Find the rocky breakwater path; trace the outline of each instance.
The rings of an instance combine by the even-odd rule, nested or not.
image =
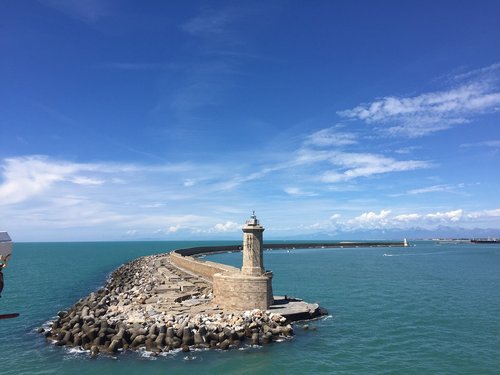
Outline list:
[[[38,329],[48,340],[58,346],[77,347],[89,351],[92,357],[101,352],[112,354],[126,350],[144,350],[156,354],[176,349],[187,351],[193,348],[214,348],[225,349],[245,343],[256,345],[269,343],[280,337],[293,335],[293,330],[284,317],[278,314],[257,310],[242,312],[225,312],[212,302],[212,288],[211,283],[176,267],[170,263],[168,254],[138,258],[120,267],[114,271],[104,287],[79,300],[68,311],[60,311],[55,319],[45,328]]]

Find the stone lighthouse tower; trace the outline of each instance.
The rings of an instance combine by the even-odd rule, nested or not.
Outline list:
[[[243,238],[243,262],[241,272],[246,275],[259,276],[264,275],[265,271],[263,264],[263,232],[265,229],[260,224],[256,216],[254,211],[250,219],[246,221],[246,223],[242,229],[244,233]]]
[[[213,275],[213,286],[214,300],[216,304],[225,309],[240,311],[255,309],[267,310],[273,303],[272,279],[273,275],[271,271],[265,271],[263,264],[263,235],[264,227],[262,227],[253,212],[252,216],[245,224],[242,229],[244,234],[242,256],[243,254],[243,261],[241,270],[236,268],[233,270],[223,269]]]

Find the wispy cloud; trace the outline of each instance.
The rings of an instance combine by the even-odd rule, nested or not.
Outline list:
[[[461,184],[453,185],[448,184],[434,185],[426,187],[413,189],[409,190],[406,194],[411,195],[423,194],[441,192],[445,192],[449,193],[451,192],[455,192],[459,189],[461,189],[466,185],[462,183]]]
[[[312,192],[308,191],[304,191],[302,188],[294,186],[289,186],[291,187],[287,187],[283,190],[289,195],[299,197],[311,197],[316,196],[319,194]]]
[[[341,146],[352,145],[358,143],[356,135],[352,133],[346,132],[342,132],[338,131],[336,127],[322,129],[307,136],[305,143],[306,145],[319,146]]]
[[[111,14],[111,7],[109,1],[105,0],[37,0],[41,3],[65,14],[71,17],[89,24],[94,23]]]
[[[174,164],[150,165],[146,166],[130,164],[104,163],[78,163],[61,160],[54,160],[42,155],[33,155],[23,157],[7,158],[0,167],[2,172],[0,182],[0,205],[5,205],[23,202],[51,190],[56,184],[70,184],[83,187],[92,187],[106,184],[107,179],[112,185],[118,181],[123,182],[124,177],[134,175],[139,172],[143,174],[153,173],[182,175],[193,168],[186,163]]]
[[[68,181],[78,184],[88,184],[99,180],[83,175],[83,174],[95,171],[96,166],[92,164],[82,164],[62,162],[48,162],[48,158],[41,156],[31,156],[22,158],[12,158],[6,159],[3,168],[3,181],[0,185],[0,205],[11,204],[21,202],[31,197],[42,193],[56,183],[62,181]]]
[[[495,75],[500,68],[500,64],[495,64],[469,75],[462,75],[459,79],[466,79],[466,82],[462,82],[455,86],[445,90],[425,93],[410,97],[402,97],[390,96],[338,112],[340,116],[352,119],[360,120],[369,124],[388,125],[381,129],[387,133],[394,135],[402,135],[410,137],[418,137],[441,130],[447,129],[454,125],[470,122],[477,116],[481,114],[495,112],[500,110],[500,90],[498,79]]]
[[[219,35],[227,32],[227,26],[238,18],[238,12],[233,9],[226,8],[221,10],[209,9],[206,8],[201,10],[199,14],[192,18],[180,27],[181,29],[187,33],[192,35],[206,37],[215,34]]]
[[[139,62],[110,62],[106,63],[102,63],[93,66],[96,68],[103,69],[111,69],[129,71],[157,70],[168,70],[176,68],[176,64],[170,63],[161,63]]]
[[[399,161],[392,158],[382,156],[373,154],[339,153],[331,160],[333,165],[334,163],[344,169],[343,171],[331,171],[325,172],[320,179],[325,182],[333,182],[346,181],[361,177],[369,177],[373,175],[385,174],[395,172],[410,171],[420,169],[428,168],[433,165],[427,161],[411,160]]]
[[[460,147],[466,148],[469,147],[485,147],[500,148],[500,140],[486,140],[486,141],[470,143],[465,143],[460,145]]]

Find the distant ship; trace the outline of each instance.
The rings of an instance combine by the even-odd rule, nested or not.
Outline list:
[[[471,241],[470,239],[466,239],[462,238],[458,239],[447,239],[438,238],[434,239],[431,239],[438,244],[453,244],[470,243]]]
[[[495,239],[497,238],[492,239],[488,238],[489,239],[471,239],[470,241],[471,243],[482,244],[500,244],[500,239]]]

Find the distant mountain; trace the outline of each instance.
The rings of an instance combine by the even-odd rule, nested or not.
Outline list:
[[[488,228],[489,229],[477,228],[472,229],[466,228],[441,226],[434,229],[417,228],[403,229],[377,229],[357,231],[345,231],[332,233],[322,232],[304,234],[300,234],[293,236],[287,236],[286,239],[293,240],[392,240],[405,238],[412,239],[452,238],[487,238],[489,237],[500,238],[500,229]],[[268,241],[273,239],[272,235],[265,238]],[[278,237],[281,239],[284,237]]]
[[[264,241],[268,242],[282,240],[290,241],[319,240],[327,241],[350,240],[402,240],[403,238],[412,239],[453,238],[487,238],[489,237],[500,238],[500,228],[492,228],[486,229],[476,228],[472,229],[456,227],[441,226],[434,229],[429,229],[416,227],[407,229],[377,229],[350,231],[303,233],[299,233],[294,235],[288,235],[281,233],[275,236],[271,230],[264,233]],[[126,238],[125,240],[173,241],[237,241],[241,241],[242,237],[242,232],[229,232],[227,233],[198,233],[194,234],[180,233],[171,234],[167,236],[163,235],[158,235],[154,237],[136,238]]]

